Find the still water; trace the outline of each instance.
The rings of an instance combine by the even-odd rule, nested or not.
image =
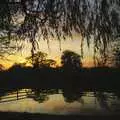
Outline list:
[[[86,114],[84,115],[91,114],[115,114],[120,114],[120,94],[118,93],[98,92],[79,92],[74,91],[74,92],[62,90],[53,90],[55,89],[50,90],[32,89],[20,89],[22,90],[8,91],[3,93],[3,91],[0,95],[0,111],[20,112],[39,113],[58,114]]]

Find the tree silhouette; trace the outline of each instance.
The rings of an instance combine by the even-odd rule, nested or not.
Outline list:
[[[8,39],[11,39],[11,36],[15,35],[20,37],[22,39],[26,40],[26,38],[28,38],[32,45],[31,53],[33,54],[36,49],[36,43],[39,36],[44,38],[44,39],[48,40],[49,36],[57,37],[60,41],[61,38],[65,38],[67,36],[72,36],[72,32],[74,31],[78,33],[82,37],[82,41],[87,39],[88,46],[93,40],[94,44],[94,52],[96,52],[96,49],[100,49],[101,43],[103,47],[103,51],[108,48],[107,47],[108,43],[120,35],[120,16],[119,18],[120,12],[120,1],[118,0],[92,0],[94,1],[88,0],[1,0],[0,5],[0,30],[3,34],[1,35],[6,36],[8,36]],[[20,15],[24,18],[21,20],[17,20],[20,19]],[[83,46],[82,42],[81,44],[81,48]]]
[[[46,56],[47,58],[47,54],[42,52],[38,52],[32,56],[25,58],[28,60],[26,61],[32,64],[34,68],[47,67],[55,66],[56,63],[57,62],[51,59],[47,59]]]
[[[45,59],[46,61],[47,54],[42,52],[36,52],[38,53],[34,54],[34,56],[31,56],[26,58],[28,62],[32,64],[34,68],[36,68],[41,67],[44,63]]]
[[[68,50],[64,51],[61,57],[61,63],[63,67],[64,68],[68,70],[76,70],[82,67],[82,63],[81,60],[80,55],[79,55],[76,53],[72,51]]]

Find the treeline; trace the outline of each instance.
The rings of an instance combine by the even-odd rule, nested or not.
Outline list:
[[[6,71],[1,71],[0,74],[0,89],[17,88],[67,88],[67,87],[71,88],[75,88],[75,87],[88,90],[120,90],[120,69],[116,68],[106,68],[108,67],[102,68],[92,68],[90,69],[80,68],[75,71],[68,70],[62,67],[58,68],[40,68],[34,69],[31,67],[25,67],[15,66]]]
[[[0,74],[0,87],[1,89],[14,88],[65,88],[70,87],[72,88],[73,86],[78,88],[90,90],[98,90],[96,89],[103,90],[119,90],[120,81],[120,75],[119,77],[120,72],[120,68],[99,67],[89,68],[83,68],[82,65],[81,58],[78,54],[68,50],[64,51],[61,57],[61,67],[52,67],[55,65],[55,61],[50,59],[46,59],[46,54],[41,52],[37,53],[32,57],[28,57],[27,60],[33,65],[30,67],[28,67],[24,64],[16,64],[12,66],[12,67],[5,71],[1,71]]]

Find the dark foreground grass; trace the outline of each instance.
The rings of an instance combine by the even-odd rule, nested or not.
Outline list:
[[[0,112],[0,120],[120,120],[120,115],[86,115],[88,116],[84,115],[55,115],[41,114],[37,114],[25,113],[9,112]]]

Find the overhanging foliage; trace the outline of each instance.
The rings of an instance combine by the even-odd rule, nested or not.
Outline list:
[[[31,51],[33,53],[35,49],[36,48],[35,43],[39,37],[39,36],[44,38],[45,39],[49,40],[49,36],[56,37],[59,39],[57,40],[65,39],[67,35],[68,36],[72,36],[73,31],[77,32],[78,33],[82,36],[83,40],[87,40],[88,45],[88,47],[91,42],[91,40],[94,40],[94,49],[95,53],[97,50],[102,48],[103,53],[107,47],[107,44],[111,41],[115,39],[120,36],[120,1],[118,0],[2,0],[0,3],[0,31],[1,35],[7,34],[9,39],[12,38],[9,36],[14,35],[18,36],[23,39],[24,39],[28,38],[32,44],[33,47]],[[82,48],[82,44],[81,42],[81,46]]]

